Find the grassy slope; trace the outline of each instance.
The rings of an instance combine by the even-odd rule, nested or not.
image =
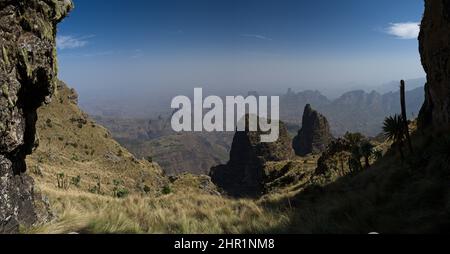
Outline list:
[[[281,229],[273,229],[293,233],[359,233],[366,234],[373,231],[383,233],[434,233],[450,231],[450,163],[450,139],[448,131],[434,136],[415,133],[413,140],[416,153],[408,155],[403,164],[397,152],[391,150],[368,170],[354,176],[346,176],[326,185],[307,189],[288,201],[296,208],[288,227]],[[288,202],[284,197],[275,201],[270,205],[275,206]],[[442,143],[443,139],[448,141]]]
[[[150,197],[132,196],[121,199],[75,191],[63,191],[52,189],[44,189],[45,193],[56,200],[53,204],[53,209],[58,212],[59,218],[50,223],[24,230],[25,233],[66,233],[70,232],[91,233],[259,233],[266,232],[267,228],[284,228],[287,224],[289,215],[267,210],[260,207],[256,202],[248,200],[232,200],[216,196],[192,192],[184,193],[175,193],[159,197],[148,198]]]
[[[50,105],[42,107],[38,112],[39,118],[37,126],[40,138],[40,145],[33,155],[28,158],[29,171],[36,181],[38,189],[48,198],[55,217],[51,222],[28,229],[23,229],[23,233],[66,233],[70,232],[99,233],[230,233],[263,232],[268,228],[281,227],[287,223],[288,212],[278,209],[265,209],[253,200],[234,200],[222,197],[217,192],[208,177],[196,176],[187,174],[170,180],[162,175],[159,166],[145,161],[136,160],[130,153],[111,138],[107,130],[87,118],[80,110],[76,104],[69,99],[75,93],[62,84],[58,93]],[[63,173],[69,184],[68,188],[58,188],[57,175]],[[114,188],[124,189],[130,194],[124,198],[114,198]],[[81,179],[79,187],[69,183],[72,178],[77,176]],[[100,181],[100,190],[94,190]]]
[[[208,174],[210,169],[214,166],[226,163],[229,158],[229,153],[234,133],[175,133],[170,126],[170,116],[160,116],[156,119],[147,120],[143,119],[129,119],[117,118],[97,117],[93,118],[111,131],[113,138],[138,158],[149,158],[161,165],[165,173],[169,175],[174,175],[186,172],[197,174]]]
[[[87,233],[286,233],[367,233],[373,231],[384,233],[432,233],[450,230],[450,190],[449,186],[450,138],[447,131],[434,136],[415,134],[413,140],[416,152],[402,164],[398,154],[391,150],[369,169],[358,174],[329,179],[323,179],[313,175],[315,158],[300,159],[270,164],[265,169],[277,175],[270,185],[272,192],[258,200],[235,200],[219,196],[207,178],[185,175],[170,181],[159,173],[158,167],[147,162],[136,161],[131,155],[108,136],[105,129],[89,121],[81,128],[69,119],[83,116],[77,106],[67,101],[70,91],[64,87],[51,105],[40,110],[39,130],[41,135],[41,146],[29,160],[30,172],[39,173],[35,168],[41,167],[42,176],[34,175],[42,192],[49,197],[52,208],[57,216],[53,221],[24,231],[34,233],[65,233],[73,231]],[[68,190],[56,188],[56,174],[61,172],[69,176],[82,175],[81,187],[70,186]],[[112,196],[114,179],[121,179],[125,188],[129,189],[131,195],[120,199]],[[93,194],[88,191],[98,180],[102,181],[102,194]],[[152,190],[145,195],[138,186],[142,179]],[[110,153],[122,155],[114,158]],[[69,143],[78,143],[76,147]],[[52,119],[50,124],[46,119]]]
[[[143,187],[147,186],[150,192],[159,192],[165,180],[158,165],[138,160],[111,138],[109,132],[89,119],[70,98],[74,95],[73,91],[61,84],[58,91],[58,95],[54,98],[52,103],[39,109],[38,113],[39,117],[37,125],[40,146],[27,160],[29,171],[34,177],[39,186],[57,188],[57,175],[64,172],[64,178],[69,184],[73,177],[80,176],[80,187],[70,185],[70,189],[78,189],[82,191],[92,190],[100,182],[100,188],[98,192],[108,195],[112,195],[115,182],[121,182],[116,184],[118,188],[126,189],[129,193],[138,193],[143,191]]]

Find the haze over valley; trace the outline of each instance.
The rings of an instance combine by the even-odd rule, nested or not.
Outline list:
[[[139,158],[151,158],[156,162],[160,163],[168,174],[177,174],[185,172],[200,174],[208,174],[210,168],[228,160],[233,137],[232,133],[222,133],[218,132],[208,133],[175,133],[171,126],[171,111],[157,113],[152,111],[155,107],[145,108],[139,107],[133,110],[133,105],[137,107],[136,101],[129,104],[105,104],[100,105],[91,110],[87,107],[93,118],[110,130],[114,138]],[[356,90],[347,92],[335,99],[330,99],[317,91],[309,91],[295,92],[290,88],[285,94],[280,94],[280,118],[286,124],[292,138],[302,126],[302,110],[306,104],[310,104],[326,116],[330,123],[332,134],[337,137],[342,136],[348,132],[356,132],[373,137],[378,136],[382,131],[382,123],[385,117],[400,113],[398,84],[392,82],[378,88],[379,92],[386,91],[386,93],[382,94],[374,90],[368,93],[363,90]],[[406,92],[408,116],[412,119],[417,116],[423,103],[425,79],[407,80],[409,91]],[[163,110],[165,104],[170,106],[170,100],[156,108]],[[247,94],[264,95],[255,92]]]
[[[398,0],[394,1],[328,0],[216,0],[93,1],[89,0],[1,0],[0,5],[0,233],[91,234],[300,234],[364,234],[378,232],[383,234],[450,233],[450,4],[448,0]],[[161,237],[156,243],[171,245]],[[228,132],[220,131],[223,123]]]

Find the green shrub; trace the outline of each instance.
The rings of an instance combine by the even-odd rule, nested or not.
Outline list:
[[[124,184],[123,180],[114,179],[113,182],[114,187],[113,190],[113,196],[119,198],[126,198],[124,197],[128,196],[129,192],[127,189],[121,186],[122,185]]]
[[[149,193],[151,190],[151,188],[149,186],[145,185],[144,185],[143,190],[145,193]]]
[[[79,159],[78,155],[74,154],[73,153],[71,160],[74,161],[79,161]]]
[[[52,120],[51,119],[47,119],[46,122],[47,127],[52,128],[53,127]]]
[[[40,166],[39,165],[35,165],[37,166],[32,167],[31,172],[33,174],[40,177],[43,177],[43,174]]]
[[[57,186],[60,190],[61,189],[67,190],[69,187],[68,179],[67,179],[66,175],[62,172],[57,174]]]
[[[93,194],[99,194],[100,196],[101,192],[101,187],[100,183],[97,183],[97,185],[90,187],[88,191]]]
[[[172,190],[170,186],[169,185],[165,185],[167,186],[164,186],[162,190],[162,194],[167,195],[172,193]]]
[[[96,185],[89,188],[89,192],[94,193],[92,194],[97,194],[101,195],[102,194],[101,189],[101,184],[100,177],[98,176],[94,176],[94,179],[98,181],[97,182]]]
[[[124,198],[128,196],[129,195],[129,191],[127,189],[123,188],[118,188],[120,189],[116,190],[115,196],[118,198]]]
[[[71,180],[71,184],[78,188],[80,187],[81,180],[81,176],[79,175],[75,177],[72,177]]]

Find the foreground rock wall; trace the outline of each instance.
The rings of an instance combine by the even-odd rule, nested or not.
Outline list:
[[[24,1],[12,0],[0,0],[0,7],[0,162],[0,232],[5,233],[17,232],[19,224],[28,225],[34,223],[36,219],[33,197],[33,181],[26,173],[25,157],[31,153],[36,145],[36,131],[35,126],[37,118],[36,110],[43,103],[49,101],[56,87],[57,75],[56,40],[56,26],[74,6],[70,0],[28,0]]]
[[[421,112],[420,119],[420,124],[422,128],[432,126],[438,128],[449,128],[450,126],[450,30],[450,1],[446,0],[425,0],[425,11],[421,26],[421,30],[419,38],[420,46],[420,52],[423,66],[427,74],[426,96],[426,100]]]

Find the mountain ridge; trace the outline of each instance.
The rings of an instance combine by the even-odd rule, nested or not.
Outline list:
[[[359,132],[368,136],[377,136],[381,131],[381,125],[385,117],[400,112],[400,105],[398,99],[400,95],[399,91],[382,94],[375,91],[369,93],[361,89],[347,92],[334,100],[330,100],[324,96],[314,96],[315,100],[308,99],[304,99],[305,97],[305,92],[294,93],[290,92],[280,97],[280,118],[286,122],[291,123],[297,123],[301,124],[302,115],[300,110],[309,104],[323,114],[330,122],[332,133],[336,136],[342,136],[347,132]],[[418,115],[421,106],[423,102],[424,89],[419,87],[406,92],[407,106],[408,115],[412,118]],[[314,94],[318,95],[321,93],[317,91]]]

